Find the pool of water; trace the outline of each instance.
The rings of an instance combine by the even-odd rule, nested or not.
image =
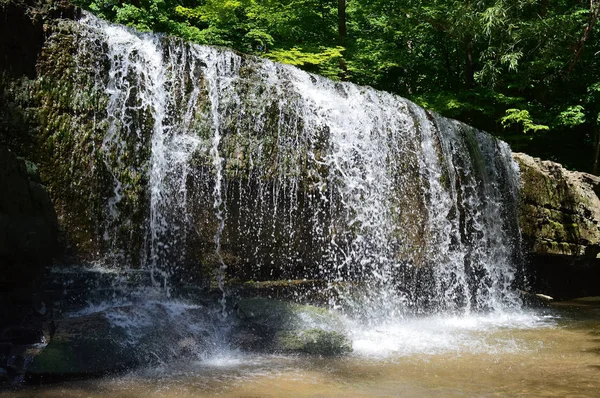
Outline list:
[[[482,316],[436,317],[391,322],[376,326],[355,326],[352,333],[354,354],[343,358],[315,358],[300,356],[258,355],[224,350],[215,356],[202,360],[137,370],[127,374],[83,381],[73,381],[40,386],[22,386],[18,390],[0,392],[0,398],[71,397],[105,398],[200,397],[218,396],[237,397],[360,397],[485,396],[578,397],[596,397],[600,395],[600,306],[597,302],[581,301],[556,305],[550,310],[517,314],[498,314]]]

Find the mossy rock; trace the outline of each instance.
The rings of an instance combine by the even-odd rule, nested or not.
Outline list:
[[[513,154],[514,158],[519,164],[522,182],[520,216],[521,231],[528,249],[533,253],[558,255],[596,257],[596,251],[588,248],[598,245],[600,241],[600,199],[597,193],[600,186],[600,178],[587,174],[566,170],[559,164],[534,158],[524,154]]]
[[[291,330],[317,328],[332,330],[343,330],[343,324],[340,318],[335,314],[324,308],[308,305],[303,305],[285,301],[262,298],[252,298],[242,300],[237,303],[238,315],[244,320],[260,326],[278,330]]]
[[[237,303],[237,313],[238,317],[237,330],[234,334],[234,342],[246,349],[273,352],[297,353],[328,356],[347,354],[352,351],[351,341],[345,333],[343,322],[336,314],[323,308],[278,300],[259,298],[243,299]]]
[[[126,338],[123,330],[112,326],[102,312],[82,317],[64,319],[58,325],[55,334],[48,345],[33,361],[27,370],[28,377],[35,379],[52,379],[105,374],[127,369],[137,364],[133,351],[121,344]]]
[[[135,360],[127,355],[121,347],[114,340],[103,338],[82,338],[73,340],[55,340],[45,348],[39,356],[35,358],[32,364],[27,371],[29,377],[54,379],[90,375],[100,375],[127,369],[136,364]]]
[[[313,355],[334,356],[346,354],[352,352],[352,344],[348,337],[340,332],[317,329],[307,329],[309,330],[289,331],[283,331],[275,334],[275,344],[278,351],[286,352],[303,353]]]

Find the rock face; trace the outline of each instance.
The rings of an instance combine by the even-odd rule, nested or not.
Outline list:
[[[27,346],[42,341],[44,316],[47,312],[46,305],[39,294],[46,266],[51,264],[53,257],[58,253],[57,230],[57,221],[51,201],[45,187],[41,184],[40,177],[34,164],[18,157],[4,146],[0,145],[0,386],[3,382],[1,374],[5,373],[13,377],[13,373],[20,373],[24,365],[14,358],[25,358],[28,354]]]
[[[600,178],[586,173],[568,171],[559,164],[534,158],[524,154],[513,154],[521,169],[522,187],[520,222],[526,250],[533,271],[531,282],[535,290],[547,293],[556,298],[567,298],[600,294],[600,288],[596,282],[600,276],[600,197]]]
[[[9,320],[17,316],[22,318],[24,314],[18,309],[20,304],[30,307],[32,293],[38,283],[43,276],[45,266],[49,265],[58,251],[57,232],[57,222],[52,203],[45,188],[41,183],[36,167],[32,163],[19,158],[5,147],[0,146],[0,287],[4,306],[0,305],[3,318]]]
[[[0,305],[0,314],[12,318],[9,312],[22,303],[29,307],[32,289],[43,274],[43,269],[58,252],[57,237],[58,223],[54,208],[48,192],[42,183],[52,185],[42,171],[47,167],[40,157],[39,136],[32,107],[34,103],[33,82],[37,73],[37,62],[52,25],[47,22],[56,18],[74,18],[76,9],[66,1],[60,0],[37,1],[33,0],[5,0],[0,3],[0,101],[0,290],[2,294]],[[24,314],[17,309],[16,313],[22,319]],[[35,163],[41,167],[39,172]],[[25,157],[34,163],[19,157]]]
[[[87,18],[75,23],[80,12],[62,0],[9,0],[0,4],[0,34],[0,144],[32,154],[51,193],[68,248],[84,260],[112,260],[116,264],[180,264],[178,272],[209,282],[225,264],[228,277],[245,280],[325,278],[345,253],[353,253],[336,278],[360,279],[368,272],[385,282],[402,278],[414,264],[422,268],[423,278],[415,278],[412,301],[432,301],[451,289],[459,302],[475,302],[484,309],[487,298],[471,299],[472,292],[482,292],[478,286],[511,286],[514,271],[500,268],[486,275],[489,264],[511,263],[517,257],[513,189],[514,172],[507,146],[481,132],[423,110],[405,100],[365,88],[327,81],[286,67],[220,50],[202,48],[168,37],[149,38]],[[554,284],[570,285],[550,271],[566,261],[574,267],[591,271],[600,249],[597,200],[598,180],[589,175],[569,173],[557,165],[516,154],[523,173],[522,229],[540,290],[556,296]],[[366,138],[358,125],[366,125],[375,132]],[[584,273],[584,280],[572,284],[587,283],[593,274]],[[490,282],[499,274],[509,280]],[[594,292],[586,287],[577,294]],[[19,240],[19,233],[5,238]],[[440,283],[419,282],[430,278]],[[132,64],[145,68],[141,74]],[[29,251],[43,256],[45,250]],[[441,291],[428,292],[436,285]]]
[[[48,183],[68,249],[81,260],[159,269],[164,277],[207,284],[222,277],[243,280],[301,279],[344,280],[371,284],[374,290],[399,292],[398,302],[425,303],[432,308],[471,306],[482,309],[504,301],[491,296],[515,296],[504,288],[513,284],[516,233],[515,198],[517,177],[508,146],[483,132],[425,110],[403,98],[348,83],[334,82],[290,67],[220,49],[194,45],[166,36],[143,35],[99,20],[88,14],[74,21],[75,10],[43,23],[44,41],[28,49],[34,69],[10,62],[11,78],[0,75],[0,93],[14,101],[15,120],[22,116],[29,122],[42,178]],[[27,84],[15,95],[14,70]],[[61,3],[47,0],[53,7]]]

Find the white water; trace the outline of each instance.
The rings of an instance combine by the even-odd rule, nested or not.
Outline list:
[[[482,132],[423,110],[404,98],[347,83],[338,83],[286,66],[209,47],[191,45],[157,35],[138,33],[123,27],[104,23],[89,15],[80,22],[86,39],[105,42],[108,69],[97,84],[105,84],[107,129],[101,147],[104,163],[112,178],[112,195],[106,202],[105,261],[114,266],[138,266],[149,271],[154,286],[169,297],[174,274],[208,269],[204,283],[215,282],[222,292],[221,314],[226,315],[225,282],[230,276],[245,279],[324,279],[329,283],[328,296],[331,307],[346,314],[357,354],[371,356],[486,348],[488,343],[473,343],[474,332],[487,332],[492,328],[540,326],[540,317],[522,312],[517,294],[520,241],[515,209],[519,175],[507,145]],[[181,317],[170,310],[194,304],[164,298],[146,302],[136,297],[139,314],[131,318],[126,309],[132,302],[93,303],[92,310],[104,312],[118,326],[129,329],[134,340],[146,332],[158,313],[177,323]],[[142,248],[135,246],[121,236],[125,225],[144,235]],[[131,220],[131,207],[144,206],[145,222]],[[133,250],[141,250],[140,264],[127,262]],[[193,323],[182,328],[192,333]],[[423,312],[436,315],[421,319]]]
[[[224,285],[226,276],[225,272],[227,268],[221,253],[221,238],[225,226],[226,214],[224,207],[225,199],[223,162],[224,160],[221,156],[219,147],[222,139],[219,114],[220,92],[227,89],[229,83],[239,73],[240,63],[240,58],[236,56],[222,58],[215,49],[205,48],[196,48],[202,52],[200,56],[207,64],[205,77],[207,81],[212,119],[212,128],[214,132],[210,153],[214,170],[213,207],[217,222],[217,227],[214,235],[215,251],[218,263],[217,283],[223,295],[221,302],[223,316],[226,317],[226,302]]]
[[[504,333],[501,337],[495,336],[495,332],[502,331],[530,330],[554,327],[556,323],[552,316],[545,316],[531,312],[509,313],[496,312],[491,314],[471,315],[440,315],[421,318],[413,318],[405,319],[400,322],[392,320],[373,327],[366,328],[362,325],[353,324],[349,326],[353,343],[354,355],[375,359],[396,358],[414,355],[420,355],[424,358],[441,354],[454,353],[458,355],[468,353],[495,353],[500,354],[521,352],[532,348],[523,345],[520,341],[507,337]]]

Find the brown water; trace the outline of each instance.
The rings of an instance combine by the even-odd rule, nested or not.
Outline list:
[[[75,397],[104,398],[204,397],[215,396],[240,397],[462,397],[467,396],[600,397],[600,305],[581,302],[557,306],[550,312],[524,315],[497,320],[492,317],[434,318],[401,322],[387,327],[364,329],[354,334],[355,353],[347,358],[329,359],[286,356],[260,356],[228,352],[215,358],[158,369],[147,369],[116,377],[41,386],[29,386],[17,391],[0,393],[0,398],[42,398]]]

